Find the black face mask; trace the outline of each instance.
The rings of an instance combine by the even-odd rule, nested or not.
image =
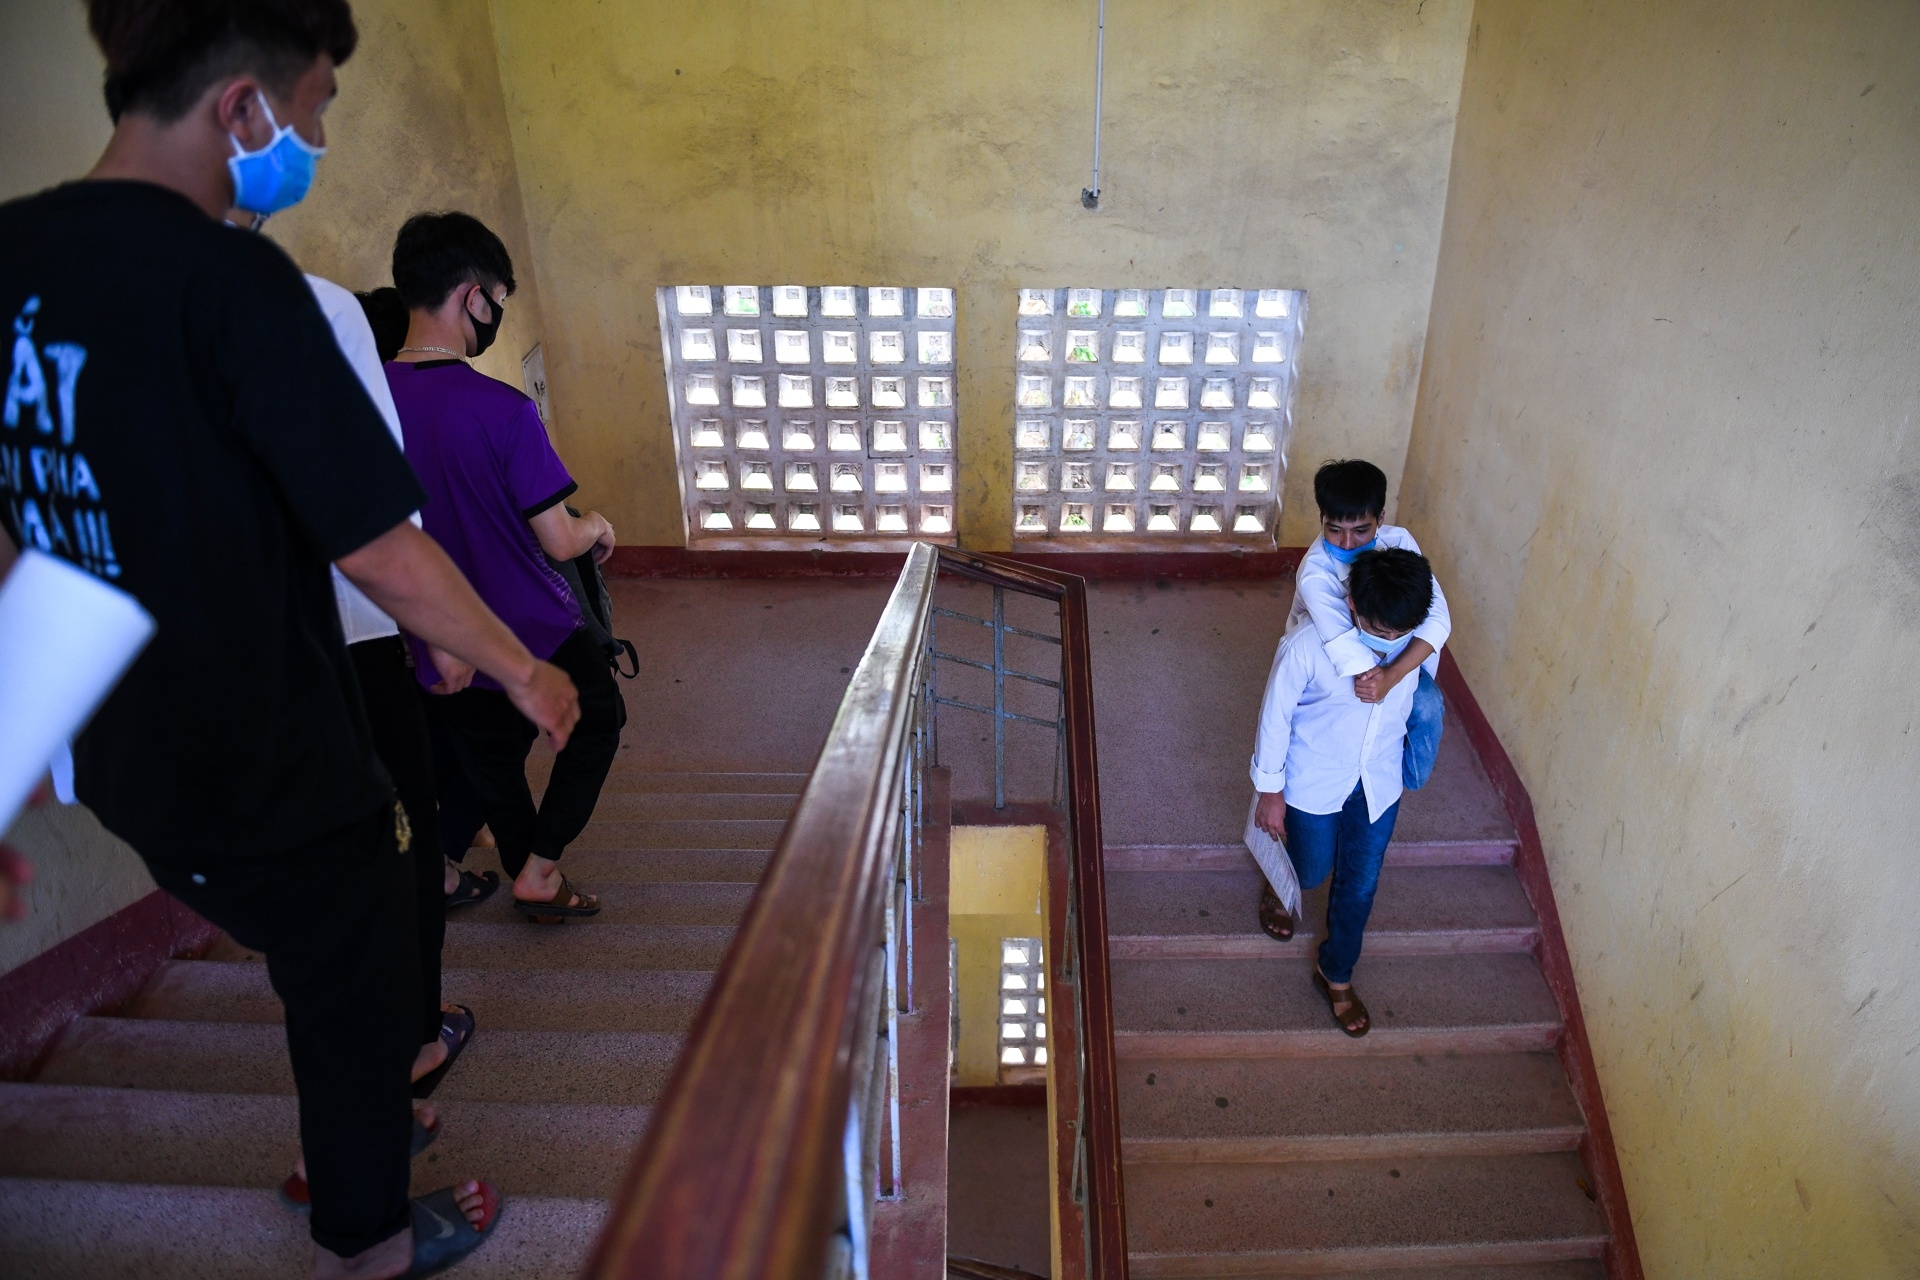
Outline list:
[[[469,306],[467,313],[475,334],[476,346],[474,357],[482,354],[491,346],[496,337],[504,315],[502,304],[488,297],[488,301],[492,309],[491,319],[486,322],[475,319]]]

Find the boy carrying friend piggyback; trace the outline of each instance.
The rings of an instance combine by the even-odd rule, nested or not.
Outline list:
[[[1251,773],[1257,793],[1248,841],[1267,873],[1259,908],[1261,927],[1277,940],[1291,939],[1296,921],[1272,882],[1283,881],[1288,901],[1298,904],[1297,885],[1312,888],[1332,875],[1326,935],[1314,977],[1344,1032],[1364,1036],[1370,1021],[1350,982],[1403,790],[1422,787],[1433,771],[1445,710],[1434,676],[1450,625],[1445,599],[1417,543],[1405,529],[1382,524],[1387,483],[1380,469],[1362,460],[1326,463],[1314,478],[1323,532],[1308,551],[1297,574],[1295,599],[1265,692]],[[1284,841],[1287,866],[1274,862],[1281,852],[1261,837]]]

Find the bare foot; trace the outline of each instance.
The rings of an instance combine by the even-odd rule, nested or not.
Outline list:
[[[525,865],[513,882],[512,891],[515,900],[531,903],[551,903],[560,891],[564,879],[557,861],[530,854]],[[576,891],[564,902],[559,902],[554,905],[578,907],[592,905],[593,895],[583,895]]]
[[[443,894],[450,895],[458,889],[460,884],[460,869],[451,859],[444,859]]]
[[[434,1041],[421,1045],[413,1065],[410,1080],[417,1081],[441,1065],[446,1061],[449,1050],[444,1038],[437,1036]]]

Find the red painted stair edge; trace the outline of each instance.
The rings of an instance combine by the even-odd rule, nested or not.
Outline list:
[[[1536,957],[1565,1026],[1559,1047],[1559,1058],[1588,1124],[1579,1154],[1596,1183],[1597,1197],[1611,1237],[1605,1259],[1609,1280],[1644,1280],[1623,1179],[1596,1066],[1582,1012],[1572,966],[1529,793],[1449,650],[1442,652],[1439,684],[1502,802],[1519,840],[1513,866],[1539,921]]]
[[[109,1009],[137,995],[164,961],[203,950],[220,936],[217,928],[165,892],[158,889],[0,976],[0,1079],[25,1079],[60,1034],[76,1018]]]

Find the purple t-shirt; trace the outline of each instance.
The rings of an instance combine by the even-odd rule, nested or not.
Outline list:
[[[489,606],[537,658],[546,659],[584,622],[566,581],[550,567],[528,520],[572,495],[577,486],[550,444],[533,401],[519,391],[454,360],[386,364],[386,375],[402,424],[406,456],[428,497],[420,510],[425,531],[440,544]],[[411,639],[421,685],[430,687],[440,680],[422,643]],[[476,674],[474,686],[499,690],[497,682]]]

